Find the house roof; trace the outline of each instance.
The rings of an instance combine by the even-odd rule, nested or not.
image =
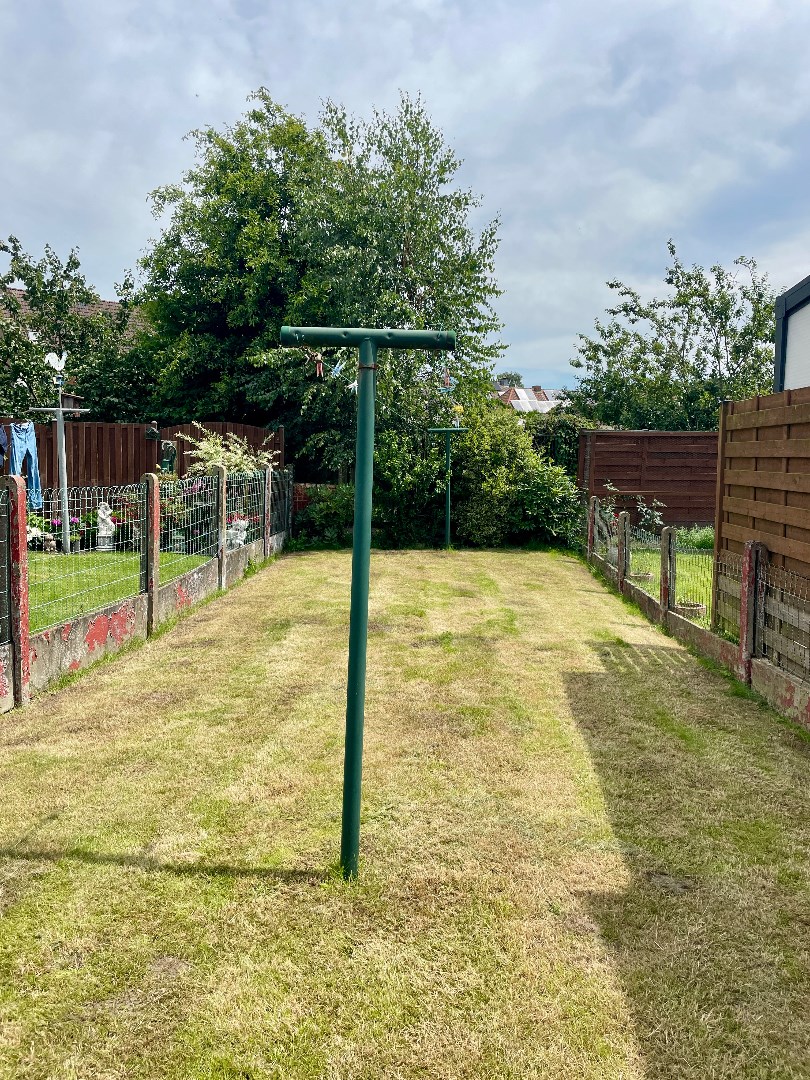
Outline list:
[[[118,313],[121,305],[116,301],[100,300],[91,304],[77,304],[76,309],[77,313],[83,316],[88,317],[100,313],[114,315]],[[25,290],[17,288],[9,287],[6,291],[15,297],[20,304],[23,312],[28,313],[28,307]]]
[[[559,391],[552,390],[546,391],[538,386],[530,388],[510,387],[495,391],[501,401],[507,404],[520,413],[539,412],[547,412],[558,404]]]
[[[81,303],[76,305],[76,313],[84,317],[89,317],[99,314],[104,314],[113,318],[120,312],[121,304],[117,301],[99,300],[90,304]],[[148,324],[141,308],[134,307],[130,309],[128,322],[124,331],[124,341],[131,341],[138,331],[146,329]],[[18,301],[24,314],[28,314],[29,310],[25,290],[9,286],[6,291]]]

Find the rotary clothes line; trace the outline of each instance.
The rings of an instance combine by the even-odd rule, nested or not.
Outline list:
[[[62,391],[64,380],[62,368],[58,368],[54,380],[58,402],[57,406],[36,408],[31,411],[48,413],[53,416],[56,426],[58,467],[59,479],[62,540],[61,550],[63,554],[70,554],[71,546],[68,495],[66,444],[65,431],[65,415],[66,411],[76,414],[88,412],[90,410],[74,408],[65,409]],[[61,362],[63,368],[66,354],[63,353]],[[56,360],[55,354],[48,354],[52,357]],[[36,447],[34,443],[34,454],[36,454]]]

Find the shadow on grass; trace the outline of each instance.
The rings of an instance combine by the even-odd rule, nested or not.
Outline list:
[[[286,883],[299,883],[320,884],[330,879],[333,875],[332,871],[325,869],[304,869],[261,867],[248,867],[229,864],[184,863],[168,862],[142,855],[129,855],[93,852],[68,848],[39,848],[12,845],[0,848],[0,859],[34,862],[52,862],[73,861],[91,865],[103,866],[107,865],[138,869],[150,872],[187,876],[266,879]]]
[[[589,643],[601,660],[602,672],[570,673],[565,681],[572,714],[585,740],[598,775],[613,837],[600,843],[617,846],[632,881],[621,891],[590,892],[583,896],[614,963],[632,1014],[647,1076],[714,1077],[808,1076],[810,1037],[801,1021],[810,1001],[810,900],[807,877],[810,807],[806,783],[807,749],[802,740],[758,704],[735,697],[727,681],[708,671],[681,650],[667,645],[635,645],[609,635]]]

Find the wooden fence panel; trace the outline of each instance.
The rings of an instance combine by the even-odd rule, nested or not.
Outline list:
[[[810,577],[810,391],[808,387],[736,402],[724,403],[722,416],[715,515],[716,523],[716,552],[741,552],[746,540],[760,541],[767,547],[769,564]]]
[[[160,459],[160,441],[145,438],[146,425],[104,423],[88,421],[67,421],[65,439],[69,486],[111,486],[138,482],[144,473],[155,471]],[[35,428],[40,475],[43,488],[58,486],[58,466],[54,423],[36,423]],[[212,422],[205,425],[221,434],[232,431],[247,439],[251,446],[260,447],[268,436],[267,430],[257,426],[223,422]],[[195,429],[190,425],[175,426],[162,429],[161,438],[169,438],[177,444],[180,475],[185,475],[187,463],[183,442],[174,437],[178,431],[193,433]],[[284,431],[280,429],[271,435],[267,446],[277,452],[277,467],[284,467]],[[8,434],[9,420],[0,419]],[[8,458],[0,472],[8,472]]]
[[[717,432],[598,431],[580,432],[578,483],[588,496],[604,497],[609,494],[605,485],[610,482],[622,495],[616,500],[622,509],[628,509],[635,521],[633,497],[640,494],[648,504],[655,498],[664,503],[663,517],[666,524],[711,523],[714,519],[717,467]]]

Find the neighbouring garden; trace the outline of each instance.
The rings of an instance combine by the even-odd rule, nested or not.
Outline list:
[[[52,556],[29,551],[29,583],[30,629],[32,633],[78,615],[90,612],[141,592],[141,555],[137,552],[116,552]],[[161,551],[161,579],[164,584],[207,561],[205,557]]]
[[[810,1038],[805,1020],[810,994],[810,801],[806,786],[808,738],[654,628],[568,554],[506,550],[373,554],[361,875],[350,885],[337,873],[350,554],[330,551],[289,555],[153,641],[4,719],[0,773],[3,919],[0,923],[0,1074],[22,1080],[61,1076],[204,1078],[410,1077],[631,1080],[664,1077],[810,1077]]]
[[[677,528],[674,539],[677,573],[673,605],[688,617],[708,626],[711,621],[713,572],[714,568],[714,531],[712,527]],[[653,596],[658,598],[661,578],[661,532],[654,533],[635,527],[631,529],[631,540],[629,558],[629,577],[632,582]]]
[[[144,483],[114,487],[70,488],[67,493],[70,528],[70,553],[62,552],[61,499],[59,491],[45,490],[42,510],[27,513],[29,630],[36,632],[145,591],[146,488]],[[223,437],[198,425],[198,436],[189,436],[191,465],[187,479],[161,473],[158,479],[160,509],[159,580],[163,585],[215,557],[218,549],[218,487],[210,469],[223,465],[227,472],[224,540],[227,551],[254,541],[263,534],[266,491],[266,469],[272,465],[273,453],[263,449],[254,450],[233,433]],[[283,469],[274,475],[270,511],[278,531],[286,530],[287,474]]]

